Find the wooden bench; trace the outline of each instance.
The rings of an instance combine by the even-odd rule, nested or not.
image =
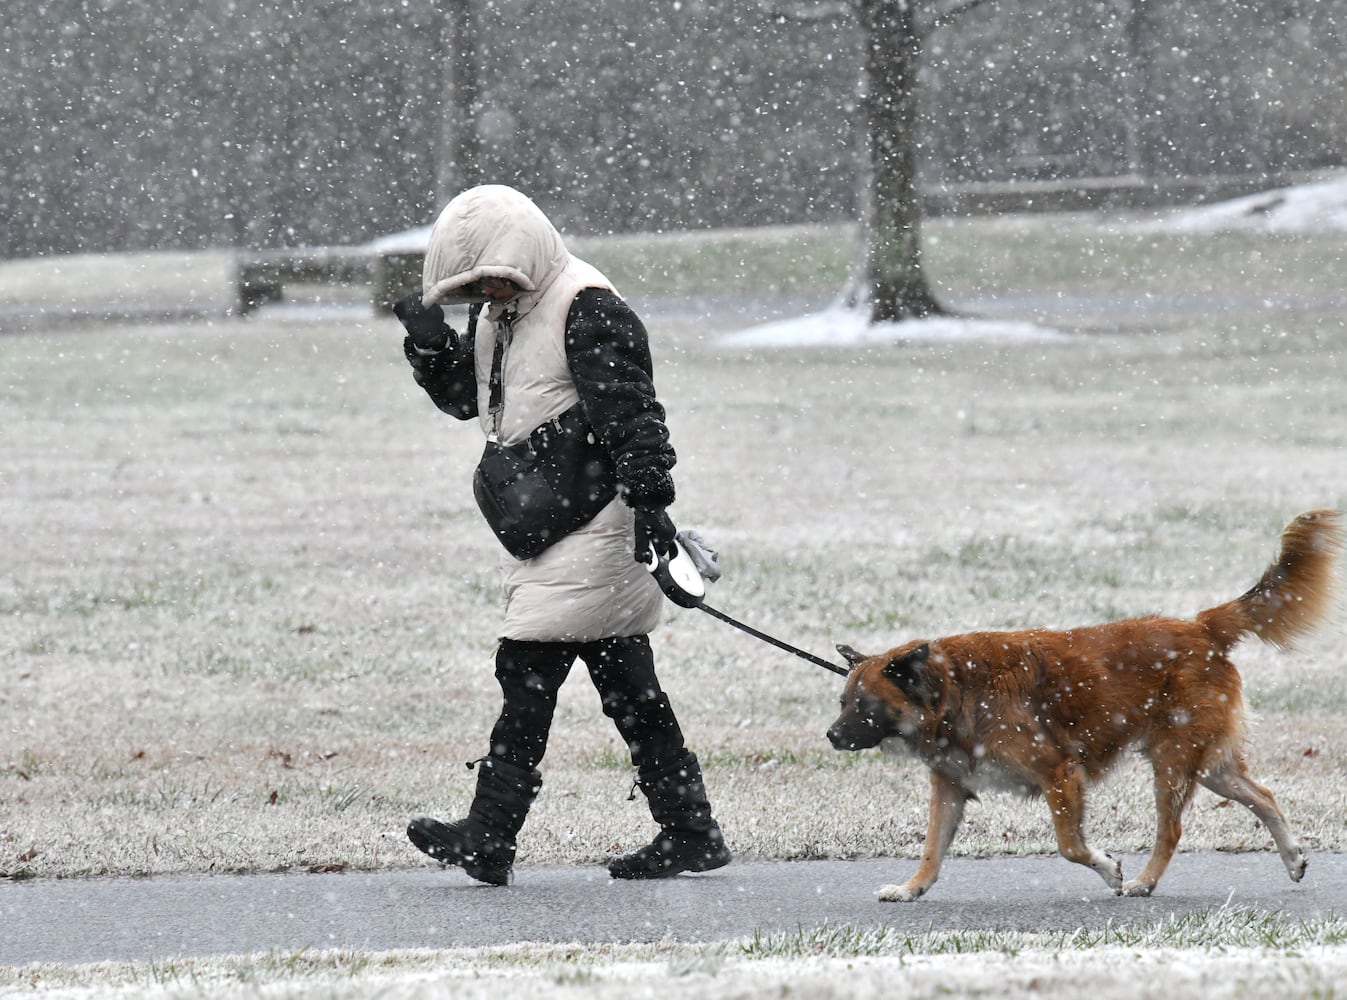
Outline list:
[[[393,303],[413,289],[420,287],[424,253],[417,251],[384,251],[358,247],[337,248],[297,248],[257,251],[237,256],[235,268],[236,313],[244,316],[266,304],[283,301],[285,286],[300,283],[364,285],[369,288],[371,304],[376,311],[389,312]]]

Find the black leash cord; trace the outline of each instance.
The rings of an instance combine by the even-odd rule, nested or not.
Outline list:
[[[714,617],[759,639],[802,658],[834,673],[846,677],[849,670],[802,650],[751,627],[703,603],[697,603],[697,607]]]

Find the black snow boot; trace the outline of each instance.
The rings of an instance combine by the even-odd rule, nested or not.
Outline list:
[[[723,867],[731,861],[732,856],[714,819],[706,795],[700,767],[694,754],[685,750],[674,763],[639,772],[637,783],[647,797],[652,816],[662,829],[651,844],[634,852],[615,858],[609,865],[610,876],[622,879],[652,879],[672,877],[684,872],[703,872]]]
[[[515,838],[541,785],[541,774],[536,770],[526,770],[491,757],[478,761],[478,778],[475,796],[467,818],[447,824],[423,815],[412,817],[407,830],[408,838],[419,850],[445,865],[456,865],[476,880],[493,885],[508,885],[513,879],[512,867],[516,851]]]

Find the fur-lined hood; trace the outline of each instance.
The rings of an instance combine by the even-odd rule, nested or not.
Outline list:
[[[505,185],[485,185],[467,189],[448,203],[432,228],[423,269],[423,302],[425,306],[483,301],[463,293],[465,287],[485,277],[509,279],[525,291],[514,303],[519,313],[526,313],[571,259],[559,233],[535,203],[522,193]]]

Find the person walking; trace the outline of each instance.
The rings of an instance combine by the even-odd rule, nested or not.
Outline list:
[[[582,661],[626,747],[659,832],[649,845],[611,860],[609,874],[622,879],[660,878],[723,867],[732,857],[709,804],[698,759],[687,747],[675,713],[657,677],[648,633],[658,624],[664,596],[646,566],[674,552],[676,529],[667,511],[675,498],[675,454],[655,390],[647,332],[635,313],[598,270],[569,253],[555,227],[530,198],[508,186],[483,184],[452,198],[431,229],[421,289],[393,306],[406,332],[404,350],[416,381],[440,410],[463,421],[476,417],[488,441],[474,478],[474,495],[502,545],[504,612],[494,664],[503,702],[477,770],[476,791],[466,818],[448,823],[418,814],[406,829],[411,843],[432,858],[493,886],[512,882],[517,835],[543,782],[540,771],[560,687],[577,658]],[[443,305],[472,303],[464,334],[446,324]]]

